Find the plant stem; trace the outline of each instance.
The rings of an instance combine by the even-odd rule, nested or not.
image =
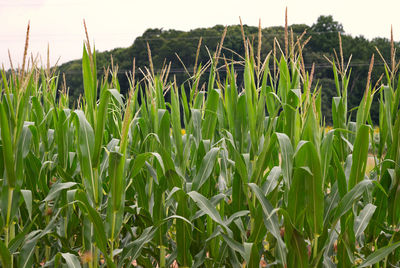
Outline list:
[[[12,197],[14,188],[10,187],[8,189],[8,196],[7,213],[6,219],[5,232],[5,246],[8,247],[9,239],[10,239],[9,234],[9,230],[11,214],[12,202]]]
[[[94,171],[94,190],[93,188],[94,200],[93,198],[96,207],[98,206],[99,202],[99,194],[98,190],[99,184],[99,180],[98,176],[99,176],[97,167],[95,167],[93,173]]]
[[[161,268],[166,267],[165,260],[165,248],[162,244],[160,247],[160,266]]]
[[[98,261],[99,250],[97,249],[98,248],[93,246],[94,248],[93,252],[94,251],[93,257],[94,267],[99,267],[99,259]]]
[[[317,255],[318,251],[318,235],[315,235],[314,243],[313,256],[314,260],[316,258],[318,254]]]
[[[113,216],[111,229],[110,248],[110,259],[113,260],[113,255],[114,239],[115,226],[116,216],[116,211],[113,211]]]

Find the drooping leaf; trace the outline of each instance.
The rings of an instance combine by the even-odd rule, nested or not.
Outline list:
[[[370,220],[373,215],[375,211],[376,207],[375,205],[369,203],[361,210],[359,215],[355,218],[354,227],[354,233],[356,238],[358,238],[364,231],[368,225]]]
[[[74,255],[70,253],[61,253],[61,255],[64,259],[66,262],[68,268],[79,268],[81,267],[80,262],[78,256]]]
[[[222,220],[220,215],[216,209],[209,200],[199,193],[195,191],[192,191],[188,193],[188,194],[202,211],[206,214],[212,219],[216,222],[218,223],[227,230],[228,228]]]
[[[53,200],[54,198],[58,196],[59,192],[63,190],[68,189],[76,185],[78,183],[74,182],[68,182],[64,183],[58,182],[60,183],[55,183],[51,188],[48,195],[46,197],[43,201],[45,202]]]
[[[285,244],[280,235],[280,229],[277,215],[276,215],[272,206],[263,194],[261,190],[257,185],[253,183],[249,183],[249,186],[252,190],[256,196],[261,206],[263,211],[263,215],[264,223],[266,227],[271,233],[275,238],[277,242],[278,257],[282,264],[282,265],[286,265],[286,248]]]
[[[368,256],[360,266],[361,267],[365,267],[373,265],[377,263],[383,259],[388,255],[394,251],[394,250],[400,246],[400,242],[396,242],[398,243],[393,243],[395,244],[388,245],[377,250],[373,253]]]

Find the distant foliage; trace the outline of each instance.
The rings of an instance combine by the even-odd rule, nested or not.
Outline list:
[[[370,41],[361,36],[353,36],[344,34],[344,29],[341,23],[334,20],[332,16],[320,16],[315,24],[309,26],[302,24],[289,25],[289,30],[292,30],[295,38],[299,36],[306,30],[306,37],[312,37],[302,52],[307,70],[311,70],[311,65],[315,63],[316,76],[313,82],[322,85],[322,112],[328,125],[332,123],[330,98],[335,94],[333,74],[329,64],[323,56],[333,57],[333,48],[339,49],[338,32],[342,33],[343,49],[345,57],[353,56],[350,65],[352,71],[349,84],[349,107],[356,107],[362,96],[368,70],[369,59],[373,53],[377,54],[375,46],[379,48],[384,58],[390,58],[390,40],[385,38],[376,38]],[[129,86],[125,73],[132,70],[132,59],[136,57],[136,66],[143,70],[148,64],[147,42],[152,50],[154,68],[159,71],[163,65],[171,63],[171,82],[175,75],[177,83],[182,83],[189,78],[175,53],[178,55],[188,70],[192,71],[195,61],[197,46],[201,36],[202,44],[199,56],[199,63],[206,63],[209,59],[208,49],[213,52],[218,44],[224,28],[221,24],[210,28],[201,28],[192,30],[188,32],[173,30],[149,29],[141,36],[136,38],[132,46],[125,48],[119,48],[97,54],[98,60],[97,69],[100,75],[109,66],[111,55],[119,70],[118,75],[122,92],[126,93]],[[83,91],[80,59],[60,65],[59,71],[66,74],[67,85],[70,89],[71,103],[75,102]],[[238,60],[237,54],[230,53],[230,49],[241,55],[245,53],[239,24],[228,27],[223,50],[221,56],[225,56],[228,60],[232,59]],[[262,47],[261,54],[264,58],[273,48],[273,41],[275,37],[283,46],[284,32],[284,27],[270,27],[262,29]],[[256,48],[258,40],[257,36],[258,32],[257,27],[244,25],[244,32]],[[382,60],[377,55],[371,80],[376,81],[384,71]],[[378,102],[374,101],[372,105],[372,120],[376,125],[378,121]],[[395,42],[395,46],[400,52],[400,45]],[[238,83],[243,82],[242,77],[238,77]],[[137,70],[137,75],[142,74]],[[220,61],[221,66],[224,61]],[[386,32],[390,33],[388,28]]]

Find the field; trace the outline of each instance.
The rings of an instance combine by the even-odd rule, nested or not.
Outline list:
[[[82,64],[84,92],[78,102],[71,106],[68,92],[54,68],[37,68],[33,58],[28,69],[24,61],[21,70],[1,71],[0,96],[0,213],[0,262],[3,267],[215,267],[391,267],[400,266],[400,115],[399,108],[400,94],[394,48],[385,66],[386,72],[380,81],[371,81],[370,76],[375,61],[372,55],[368,82],[358,108],[349,112],[347,108],[348,86],[351,73],[339,42],[336,57],[330,60],[338,94],[332,100],[333,127],[326,127],[321,112],[321,88],[313,77],[317,70],[305,68],[301,52],[308,41],[299,36],[295,39],[286,28],[285,45],[277,44],[264,60],[260,58],[260,45],[255,49],[243,33],[243,43],[246,53],[238,63],[223,57],[224,33],[215,52],[210,52],[210,63],[204,66],[193,65],[187,72],[188,80],[182,85],[175,84],[167,64],[160,73],[155,73],[149,48],[149,68],[139,71],[144,78],[139,81],[135,67],[129,75],[131,85],[127,96],[123,96],[117,79],[118,67],[113,65],[100,76],[97,70],[95,51],[87,40],[83,50]],[[373,97],[380,100],[379,127],[371,124],[370,108]],[[236,84],[238,74],[243,76],[243,85]],[[351,122],[349,113],[356,113],[356,120]],[[208,83],[199,83],[206,76]]]

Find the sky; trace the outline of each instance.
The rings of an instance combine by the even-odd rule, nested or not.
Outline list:
[[[80,58],[82,54],[83,42],[85,38],[83,19],[85,19],[91,41],[95,44],[96,50],[101,51],[108,50],[118,47],[129,47],[147,28],[155,28],[187,30],[203,27],[210,27],[217,24],[226,25],[238,24],[240,15],[244,24],[257,26],[260,18],[262,27],[277,26],[283,26],[285,7],[288,8],[288,25],[304,23],[311,26],[320,15],[332,15],[334,19],[342,24],[346,33],[355,36],[362,35],[367,38],[382,37],[390,38],[390,26],[393,25],[394,41],[400,40],[400,21],[397,14],[400,9],[400,0],[382,0],[378,1],[366,0],[259,0],[205,0],[199,1],[185,0],[106,0],[0,0],[0,62],[7,70],[10,66],[8,52],[10,53],[14,67],[22,64],[27,24],[30,20],[29,55],[39,55],[42,63],[47,63],[47,47],[50,47],[50,61],[51,65],[55,64],[59,58],[59,64],[74,59]]]

